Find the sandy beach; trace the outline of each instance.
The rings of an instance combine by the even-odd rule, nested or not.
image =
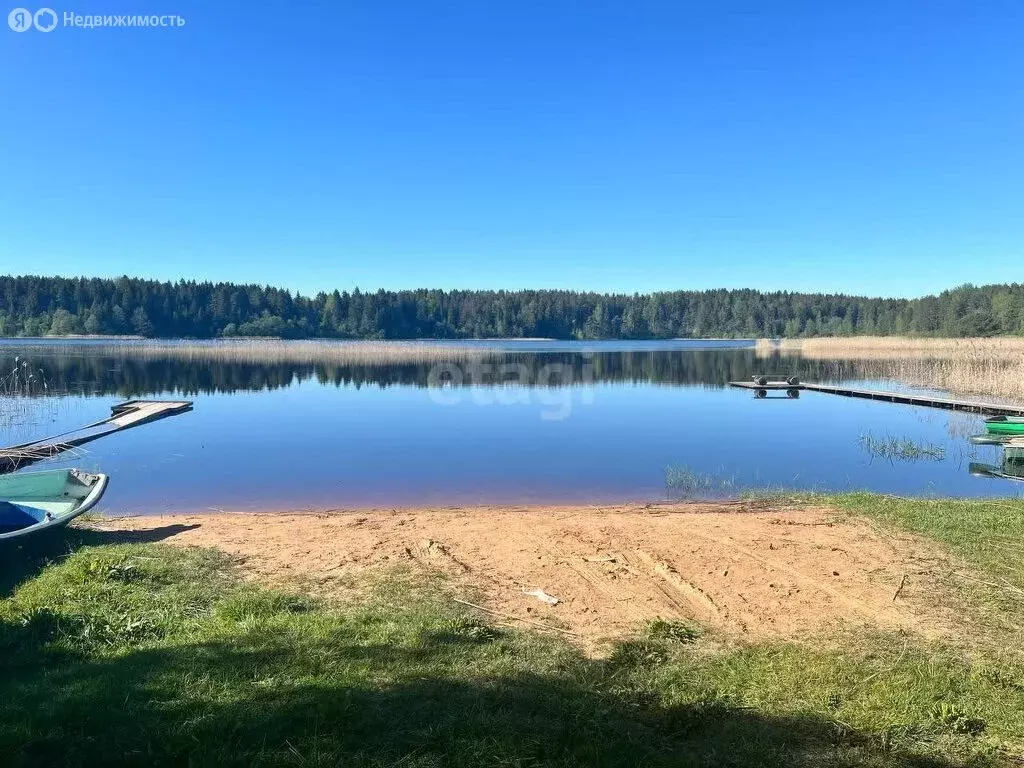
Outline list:
[[[99,529],[132,532],[140,539],[217,548],[233,557],[249,577],[266,585],[299,585],[321,594],[343,596],[361,576],[399,565],[447,575],[457,594],[499,613],[564,628],[591,645],[622,637],[653,618],[687,618],[726,634],[757,638],[799,637],[830,629],[843,622],[935,634],[947,622],[935,604],[936,587],[927,573],[939,556],[931,543],[912,536],[879,531],[873,524],[822,508],[752,502],[519,508],[488,507],[363,510],[323,513],[231,513],[173,516],[143,516],[89,523]],[[551,605],[527,593],[539,589],[559,601]]]

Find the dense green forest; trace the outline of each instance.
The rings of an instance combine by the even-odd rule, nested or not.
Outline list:
[[[677,291],[627,295],[548,290],[530,291],[427,290],[320,293],[311,298],[268,286],[187,281],[161,282],[123,277],[116,279],[0,276],[0,336],[32,336],[78,334],[129,334],[150,337],[195,337],[252,336],[398,339],[427,338],[546,337],[564,339],[710,337],[785,337],[864,334],[906,334],[948,336],[1024,335],[1024,284],[959,287],[939,294],[911,300],[747,290]]]

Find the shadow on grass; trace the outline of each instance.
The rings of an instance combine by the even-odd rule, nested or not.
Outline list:
[[[505,670],[476,676],[459,672],[461,663],[482,647],[477,641],[427,638],[419,648],[356,644],[347,629],[309,643],[288,632],[260,628],[230,643],[200,643],[160,649],[142,649],[107,658],[51,657],[0,669],[0,758],[4,765],[168,765],[523,766],[546,765],[585,766],[820,766],[865,765],[945,768],[953,763],[888,751],[883,743],[815,717],[773,717],[714,701],[668,707],[646,695],[613,684],[615,675],[606,662],[570,659],[565,669],[525,672],[521,656]],[[6,630],[24,632],[16,641],[35,645],[50,631],[43,624]]]
[[[33,534],[22,538],[0,541],[0,599],[8,597],[19,584],[34,577],[47,566],[59,561],[83,547],[127,543],[153,543],[158,542],[199,525],[172,524],[138,531],[103,531],[74,527],[64,527]]]

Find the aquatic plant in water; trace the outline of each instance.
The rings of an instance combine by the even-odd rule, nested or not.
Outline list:
[[[38,368],[22,357],[16,356],[10,370],[0,376],[0,428],[9,431],[17,427],[39,423],[52,415],[52,402],[43,398],[50,390],[42,369]]]
[[[891,460],[916,461],[921,460],[942,461],[946,456],[946,449],[942,446],[922,441],[915,441],[909,438],[892,436],[878,437],[869,432],[860,436],[858,441],[862,448],[872,456]]]
[[[665,483],[668,496],[674,499],[683,499],[701,496],[716,496],[729,495],[735,493],[737,489],[737,482],[735,476],[731,475],[698,472],[687,466],[667,466],[665,470]]]

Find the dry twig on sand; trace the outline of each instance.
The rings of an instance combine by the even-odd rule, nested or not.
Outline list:
[[[471,607],[486,613],[507,619],[523,622],[551,631],[557,632],[575,637],[583,637],[580,634],[533,620],[493,610],[461,599],[453,598],[454,602]]]

